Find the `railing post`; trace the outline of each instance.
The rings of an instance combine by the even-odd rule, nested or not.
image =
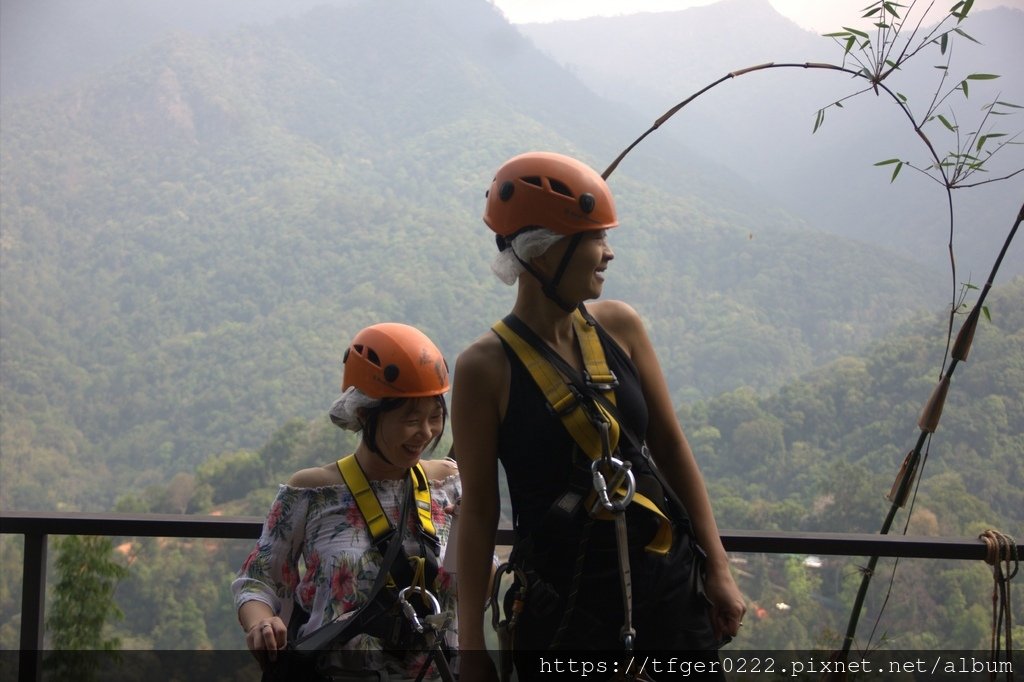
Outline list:
[[[39,682],[42,678],[41,662],[43,654],[45,590],[47,555],[47,535],[43,533],[26,533],[24,537],[23,583],[19,664],[19,682]]]

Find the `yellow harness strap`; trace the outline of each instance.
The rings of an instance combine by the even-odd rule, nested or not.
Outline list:
[[[491,328],[515,353],[544,394],[547,401],[583,452],[593,461],[603,457],[603,447],[600,433],[588,415],[586,409],[560,373],[528,342],[501,320]],[[608,386],[600,391],[611,404],[615,404],[613,385],[615,378],[608,366],[596,328],[588,324],[581,311],[577,309],[573,315],[573,322],[583,359],[586,377],[592,384]],[[653,501],[638,492],[633,496],[633,501],[658,516],[660,521],[659,528],[655,536],[645,549],[656,554],[667,555],[672,543],[672,529],[669,520]],[[609,425],[609,444],[611,451],[615,451],[619,441],[620,429],[618,422],[601,404],[594,402],[593,407],[600,411],[602,417]],[[594,517],[606,520],[612,518],[611,512],[601,509]]]
[[[592,460],[603,456],[601,434],[595,428],[584,408],[558,371],[527,342],[503,322],[499,321],[492,328],[514,351],[544,394],[548,403],[563,422],[570,434]],[[577,332],[586,367],[588,359],[595,360],[595,347],[603,369],[601,373],[608,384],[613,377],[607,367],[599,340],[595,339],[596,345],[585,339],[584,333],[577,326]],[[597,406],[609,424],[609,443],[613,451],[617,446],[619,435],[619,425],[601,406]],[[604,391],[606,397],[614,403],[614,391]],[[583,326],[596,336],[596,331],[583,322]],[[577,310],[576,315],[582,317]]]
[[[351,492],[362,515],[366,522],[373,541],[377,542],[393,530],[392,523],[384,512],[363,471],[354,455],[349,455],[337,461],[338,469],[344,481]],[[417,463],[409,472],[412,482],[418,523],[422,531],[431,537],[436,539],[436,531],[432,519],[429,483],[421,464]]]
[[[420,528],[431,537],[436,539],[436,531],[433,523],[429,481],[422,466],[419,462],[409,470],[413,483],[414,499]]]

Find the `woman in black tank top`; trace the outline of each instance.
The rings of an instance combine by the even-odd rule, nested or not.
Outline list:
[[[462,352],[454,371],[452,420],[455,450],[464,484],[458,561],[462,680],[494,679],[495,671],[486,657],[474,653],[486,649],[480,606],[486,602],[499,508],[497,465],[500,460],[507,477],[517,538],[511,561],[526,577],[527,595],[513,634],[519,680],[543,677],[550,649],[606,652],[605,676],[616,672],[608,655],[627,651],[687,651],[713,674],[718,643],[737,634],[746,608],[732,577],[700,472],[677,420],[653,347],[636,310],[617,300],[581,304],[601,296],[606,268],[614,256],[606,240],[607,231],[618,224],[612,196],[603,178],[583,163],[558,154],[535,152],[513,157],[499,169],[488,192],[484,220],[496,235],[500,253],[491,268],[507,283],[519,287],[511,316]],[[613,456],[630,465],[638,493],[623,511],[592,517],[585,497],[595,498],[591,463],[600,459],[600,470],[611,478],[617,465],[593,452],[594,421],[572,422],[580,404],[620,425]],[[593,380],[595,344],[615,381]],[[550,388],[569,382],[577,399],[560,402]]]

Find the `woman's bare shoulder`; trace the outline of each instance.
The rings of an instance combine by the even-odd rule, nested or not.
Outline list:
[[[629,351],[646,337],[646,332],[643,321],[638,312],[631,306],[623,301],[615,300],[603,300],[587,304],[587,309],[597,322],[624,348]]]
[[[303,469],[294,473],[288,481],[289,486],[297,488],[312,488],[336,485],[342,481],[336,463],[332,463],[321,466]]]
[[[470,425],[475,430],[485,422],[497,424],[503,418],[507,405],[509,362],[502,343],[495,334],[489,332],[477,339],[459,354],[455,367],[452,388],[452,418],[453,432],[457,442],[466,435],[466,427]],[[476,451],[481,446],[477,444],[471,448]]]
[[[471,376],[476,380],[488,376],[499,376],[506,357],[501,343],[497,336],[489,331],[475,340],[460,353],[457,359],[455,376],[457,382],[461,372],[466,372],[462,376]]]
[[[589,302],[586,307],[588,312],[604,326],[613,326],[617,324],[636,324],[640,322],[640,316],[632,306],[622,300],[601,300]]]

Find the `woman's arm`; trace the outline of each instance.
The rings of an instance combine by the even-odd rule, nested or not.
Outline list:
[[[619,301],[604,301],[590,307],[593,315],[628,353],[638,370],[649,414],[649,420],[646,441],[659,468],[686,508],[692,522],[697,541],[707,553],[707,593],[713,603],[712,618],[716,636],[736,635],[745,610],[745,602],[732,576],[701,472],[677,418],[658,358],[641,319],[633,308]]]
[[[289,558],[295,556],[304,531],[305,499],[296,488],[282,486],[272,506],[255,547],[244,563],[231,587],[235,597],[239,622],[245,633],[247,646],[262,667],[269,660],[276,660],[276,651],[287,645],[287,624],[279,614],[283,605],[278,594],[286,594],[290,597],[294,585],[284,578],[285,571],[297,576],[297,565]],[[279,529],[289,529],[283,534]],[[291,612],[286,609],[285,617]]]
[[[484,652],[486,648],[483,629],[484,615],[493,568],[492,560],[499,513],[499,494],[497,474],[497,436],[501,410],[501,394],[507,370],[507,362],[497,338],[484,336],[460,354],[456,364],[452,396],[452,420],[455,455],[458,461],[463,493],[461,506],[457,562],[459,630],[459,648],[466,652]]]
[[[271,607],[262,601],[252,600],[243,603],[238,610],[238,618],[246,634],[246,643],[249,650],[263,668],[267,662],[276,660],[276,652],[287,645],[287,627],[281,618],[275,615]]]

